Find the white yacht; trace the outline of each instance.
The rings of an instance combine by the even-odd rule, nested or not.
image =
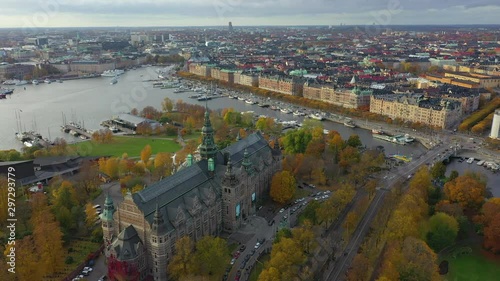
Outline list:
[[[107,70],[102,73],[101,76],[106,77],[113,77],[121,75],[126,72],[123,70],[117,69],[113,69],[115,70]]]
[[[475,159],[472,157],[470,158],[466,161],[469,165],[470,164],[473,163]]]
[[[317,113],[313,113],[309,115],[310,118],[321,121],[325,119],[319,114]]]
[[[37,80],[32,80],[32,84],[34,85],[38,85],[39,83],[39,81]]]
[[[47,84],[51,84],[52,81],[49,79],[45,79],[44,82],[45,83]]]

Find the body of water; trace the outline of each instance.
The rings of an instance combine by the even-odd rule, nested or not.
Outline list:
[[[148,105],[161,109],[161,103],[166,96],[175,101],[181,99],[187,103],[204,105],[206,103],[187,97],[195,93],[189,92],[177,94],[171,89],[153,88],[152,83],[145,81],[158,78],[154,67],[149,67],[127,72],[119,77],[117,84],[111,85],[109,77],[105,77],[66,81],[62,83],[57,83],[21,86],[15,87],[15,92],[9,98],[0,101],[0,149],[21,149],[22,145],[15,137],[15,133],[19,131],[36,131],[44,137],[56,138],[61,137],[73,143],[80,140],[60,131],[60,127],[63,123],[63,114],[68,122],[72,121],[84,124],[85,128],[92,130],[100,129],[100,123],[119,113],[128,112],[133,108],[141,109]],[[323,121],[324,129],[338,131],[345,140],[352,134],[358,134],[364,145],[370,148],[380,145],[384,146],[387,154],[403,154],[408,156],[421,154],[426,149],[418,143],[404,146],[394,144],[373,138],[370,131],[357,128],[352,129],[335,122]],[[252,111],[256,114],[287,120],[296,120],[302,122],[303,118],[269,109],[247,104],[242,101],[226,98],[218,98],[208,102],[209,109],[215,110],[226,108],[233,108],[239,112]]]

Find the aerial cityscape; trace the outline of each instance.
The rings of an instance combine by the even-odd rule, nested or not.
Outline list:
[[[83,280],[240,281],[498,280],[500,268],[500,4],[495,1],[411,1],[403,0],[338,2],[322,0],[236,1],[139,1],[83,0],[19,1],[5,0],[0,16],[0,233],[2,256],[0,280],[29,281]]]

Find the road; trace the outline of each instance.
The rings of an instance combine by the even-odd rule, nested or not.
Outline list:
[[[304,197],[303,201],[294,204],[282,212],[278,211],[269,215],[265,218],[261,216],[253,216],[249,218],[246,223],[234,236],[240,236],[240,240],[248,241],[243,244],[247,247],[241,253],[232,266],[229,274],[227,280],[235,280],[238,271],[242,274],[239,280],[244,281],[248,280],[251,270],[258,261],[258,258],[263,252],[271,250],[273,242],[279,226],[281,222],[289,228],[290,228],[297,224],[297,218],[300,213],[310,201],[314,200],[314,197]],[[254,249],[258,240],[262,240],[264,237],[265,241],[258,249]],[[292,209],[300,205],[303,205],[296,212],[292,212]],[[244,262],[246,255],[249,255],[248,261]],[[274,224],[268,225],[270,221],[274,221]],[[268,210],[262,210],[258,213],[263,213]],[[313,190],[313,194],[321,191]],[[251,250],[255,250],[253,254]]]
[[[332,268],[326,271],[323,280],[345,280],[345,275],[364,238],[372,221],[377,214],[383,202],[386,194],[397,182],[406,180],[414,174],[421,165],[425,165],[427,163],[433,163],[439,155],[444,154],[450,147],[446,145],[440,145],[431,150],[430,150],[423,154],[417,159],[390,171],[379,185],[376,195],[362,218],[356,229],[353,233],[349,242],[345,249],[344,253],[340,254]]]

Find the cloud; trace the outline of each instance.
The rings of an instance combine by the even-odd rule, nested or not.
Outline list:
[[[500,0],[474,0],[470,1],[462,0],[353,0],[347,1],[343,0],[22,0],[2,0],[2,9],[0,13],[0,26],[15,26],[15,22],[21,22],[16,16],[30,19],[42,13],[49,13],[50,18],[46,26],[68,26],[68,18],[74,17],[78,23],[87,22],[90,27],[98,22],[109,22],[114,19],[115,24],[110,25],[132,25],[137,24],[153,26],[158,25],[207,25],[220,24],[228,20],[257,24],[261,22],[272,22],[279,24],[278,19],[282,22],[294,22],[293,18],[297,19],[296,24],[317,24],[318,20],[322,18],[323,24],[335,24],[339,20],[348,24],[355,24],[372,20],[372,14],[381,11],[394,15],[390,24],[404,24],[404,18],[399,19],[397,15],[402,14],[409,16],[407,24],[414,19],[420,24],[429,24],[447,19],[455,23],[499,23],[492,15],[500,9]],[[482,22],[475,22],[478,18]]]

